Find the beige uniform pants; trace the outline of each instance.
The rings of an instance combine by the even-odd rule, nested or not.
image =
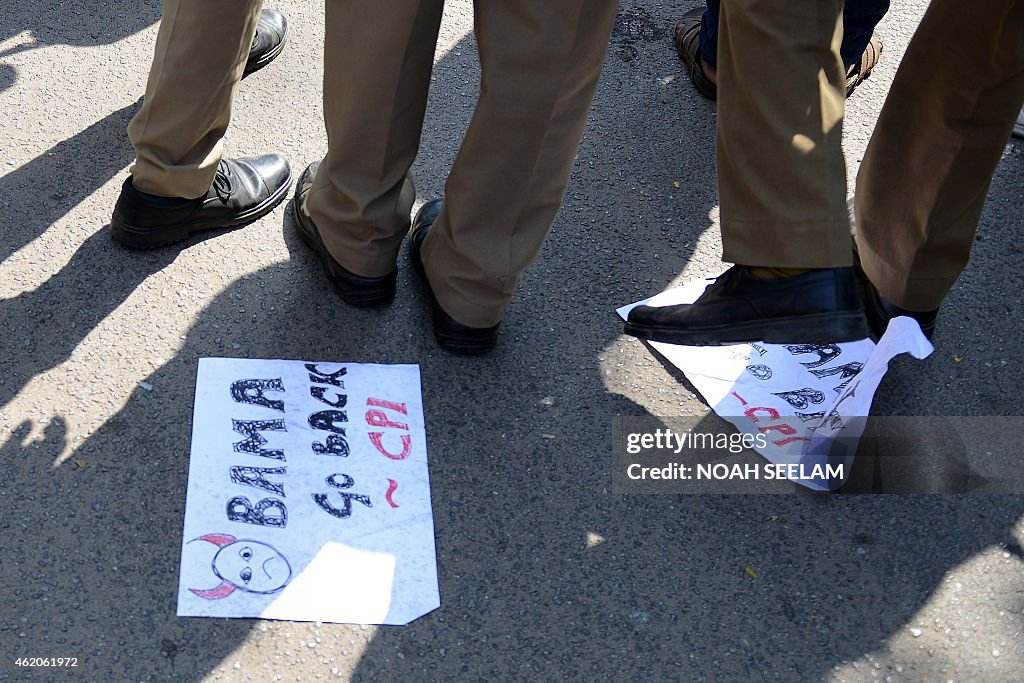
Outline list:
[[[900,307],[921,312],[937,308],[968,260],[987,189],[1024,98],[1024,1],[1008,0],[974,3],[958,0],[933,0],[901,63],[859,171],[856,189],[857,241],[863,267],[883,295]],[[823,268],[851,265],[850,239],[846,207],[845,167],[841,147],[844,77],[838,53],[842,3],[836,0],[723,0],[719,46],[718,172],[724,260],[751,266]]]
[[[128,133],[136,152],[136,162],[132,170],[133,184],[142,191],[173,197],[195,198],[205,195],[211,186],[222,152],[222,139],[229,123],[233,99],[244,70],[262,7],[262,0],[164,0],[163,14],[143,105],[128,127]]]
[[[428,277],[440,306],[458,322],[479,328],[499,323],[522,272],[537,258],[563,198],[606,52],[616,11],[616,0],[481,0],[473,4],[482,75],[480,99],[446,184],[444,209],[421,250]],[[401,241],[409,226],[412,195],[402,190],[419,145],[443,0],[326,0],[325,115],[329,145],[307,205],[329,251],[347,269],[361,276],[382,276],[394,269]]]
[[[842,0],[723,0],[721,5],[718,62],[718,121],[717,150],[720,215],[724,260],[748,266],[820,268],[852,265],[852,259],[846,198],[846,172],[841,143],[845,98],[845,71],[839,52],[842,36]]]
[[[937,309],[967,263],[990,182],[1024,100],[1024,2],[1017,0],[995,0],[973,3],[956,0],[933,0],[903,59],[858,173],[856,193],[857,240],[863,268],[883,296],[902,308],[919,312]]]

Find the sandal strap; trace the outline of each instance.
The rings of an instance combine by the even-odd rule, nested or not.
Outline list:
[[[846,93],[848,98],[858,85],[868,78],[880,59],[884,44],[881,39],[873,34],[858,62],[851,66],[847,73]]]
[[[698,8],[689,12],[675,25],[673,33],[673,41],[679,58],[688,68],[692,68],[694,60],[700,57],[699,39],[703,13],[703,8]]]

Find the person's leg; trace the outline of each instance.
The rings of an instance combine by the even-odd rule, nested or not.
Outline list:
[[[990,181],[1024,100],[1024,4],[1018,0],[995,0],[987,3],[966,5],[956,0],[933,0],[908,48],[885,103],[858,174],[856,196],[857,243],[863,270],[880,295],[897,307],[913,312],[931,312],[936,310],[968,261]]]
[[[701,27],[699,37],[700,54],[705,64],[712,67],[717,66],[717,57],[719,22],[720,0],[706,0],[706,8],[701,18]]]
[[[844,31],[840,51],[841,59],[848,69],[859,60],[874,32],[875,28],[888,11],[891,0],[847,0],[843,8]],[[720,0],[706,0],[706,9],[702,18],[700,37],[700,48],[704,61],[711,66],[717,66],[717,45],[720,4]]]
[[[415,198],[408,173],[419,147],[436,42],[443,9],[443,0],[328,0],[326,7],[324,110],[329,149],[318,170],[304,206],[331,258],[352,275],[363,278],[393,277],[399,248],[410,223],[410,212]]]
[[[502,2],[483,0],[475,3],[475,27],[481,63],[481,93],[474,115],[447,183],[443,207],[420,252],[427,277],[437,301],[444,312],[460,324],[481,329],[499,324],[522,272],[535,261],[560,207],[606,53],[617,7],[615,0],[509,0]]]
[[[840,55],[843,63],[848,69],[859,62],[872,36],[877,25],[889,10],[890,0],[846,0],[843,10],[844,33],[840,49]]]
[[[841,58],[847,70],[847,97],[851,94],[857,85],[868,77],[879,59],[882,46],[881,40],[874,37],[874,29],[888,11],[890,0],[848,0],[843,8],[844,32],[840,50]],[[714,100],[717,83],[717,58],[720,0],[706,0],[706,8],[700,18],[699,28],[695,26],[698,35],[697,50],[687,45],[686,37],[691,29],[689,14],[676,25],[674,37],[677,52],[691,70],[691,75],[700,93]],[[694,61],[700,62],[695,73]]]
[[[838,52],[841,34],[841,0],[802,2],[750,0],[726,0],[722,7],[722,30],[719,40],[719,100],[717,150],[723,260],[743,265],[788,268],[830,268],[852,265],[846,197],[846,170],[841,144],[845,97],[845,73]]]
[[[132,173],[133,187],[144,192],[163,196],[192,199],[204,196],[211,187],[222,153],[222,139],[230,120],[232,102],[246,64],[262,5],[262,0],[165,0],[163,17],[157,39],[154,59],[142,108],[129,124],[128,133],[137,157]]]
[[[846,79],[839,53],[842,0],[791,2],[784,0],[724,0],[721,10],[718,58],[719,102],[717,146],[719,200],[724,260],[737,264],[711,285],[695,304],[661,307],[640,306],[631,311],[625,332],[642,338],[678,344],[710,345],[762,340],[777,343],[831,343],[868,336],[853,269],[846,196],[845,160],[841,145]]]
[[[261,23],[261,0],[223,0],[213,3],[190,0],[166,0],[143,106],[127,127],[136,152],[136,163],[123,186],[111,218],[110,235],[126,248],[153,248],[179,241],[200,230],[242,227],[270,212],[286,195],[291,176],[287,161],[275,153],[247,159],[222,159],[222,138],[229,122],[234,95],[242,75],[263,67],[279,54],[284,41],[286,21],[281,13],[268,12]],[[259,23],[263,32],[257,42],[253,40]]]

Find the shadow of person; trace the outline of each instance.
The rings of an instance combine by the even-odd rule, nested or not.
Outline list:
[[[46,424],[38,440],[27,439],[32,424],[25,422],[0,446],[0,460],[9,474],[0,483],[4,512],[0,524],[4,542],[0,546],[0,588],[6,597],[0,611],[0,671],[13,671],[13,660],[45,650],[55,656],[75,658],[73,671],[93,680],[129,680],[113,672],[132,667],[139,681],[159,669],[175,680],[198,680],[176,675],[175,660],[180,647],[173,632],[159,629],[174,613],[174,593],[166,588],[175,584],[177,563],[177,540],[182,502],[175,487],[158,484],[171,482],[175,458],[147,452],[144,467],[128,466],[129,458],[142,452],[130,447],[112,453],[80,452],[59,468],[53,463],[66,446],[67,423],[58,415]],[[247,628],[242,623],[213,624],[201,649],[214,662],[226,657],[239,643]],[[152,648],[145,649],[146,662],[136,661],[140,641],[148,645],[152,638]],[[109,429],[100,439],[110,439]]]
[[[30,3],[17,3],[7,8],[0,22],[0,42],[27,30],[40,44],[59,44],[89,46],[111,44],[134,34],[155,23],[161,16],[161,0],[50,0],[46,2]]]
[[[0,341],[0,407],[9,402],[31,379],[65,361],[84,338],[128,297],[145,278],[172,263],[178,252],[170,249],[140,253],[130,253],[113,244],[105,228],[86,239],[64,267],[36,289],[0,301],[0,326],[3,330]]]
[[[14,67],[6,64],[0,64],[0,92],[1,92],[12,86],[17,81],[17,73]]]
[[[132,162],[134,153],[126,134],[127,125],[141,104],[141,98],[136,102],[115,111],[73,136],[50,148],[22,166],[0,177],[0,196],[6,199],[0,203],[0,262],[40,235]]]
[[[93,2],[86,0],[51,0],[47,2],[9,3],[0,17],[0,43],[23,32],[28,32],[30,41],[0,51],[0,59],[22,52],[48,45],[90,46],[111,44],[141,31],[159,20],[161,13],[161,0],[100,0]],[[0,93],[14,83],[16,71],[10,65],[0,65]]]

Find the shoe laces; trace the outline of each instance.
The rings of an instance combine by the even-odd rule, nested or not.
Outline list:
[[[230,167],[222,160],[219,164],[213,183],[213,188],[218,198],[225,204],[229,200],[233,190]]]

